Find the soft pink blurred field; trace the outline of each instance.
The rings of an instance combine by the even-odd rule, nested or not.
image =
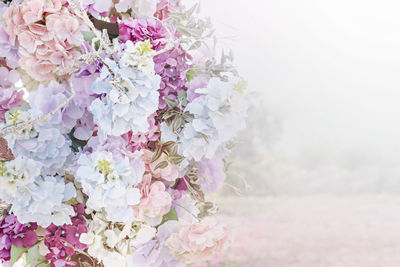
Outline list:
[[[400,196],[378,195],[361,195],[357,196],[335,196],[279,197],[251,198],[220,198],[221,219],[232,225],[232,232],[237,236],[227,254],[224,266],[279,267],[328,267],[332,266],[349,267],[394,267],[400,266]]]

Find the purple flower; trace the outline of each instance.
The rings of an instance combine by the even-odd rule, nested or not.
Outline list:
[[[164,26],[163,23],[155,19],[134,19],[130,18],[126,20],[119,24],[119,37],[121,41],[125,43],[126,41],[130,40],[134,43],[141,41],[149,40],[152,45],[154,50],[158,51],[164,48],[167,42],[168,32]]]
[[[221,187],[223,183],[226,178],[226,175],[224,171],[224,165],[222,159],[216,156],[212,159],[208,160],[204,158],[198,165],[198,175],[200,182],[201,188],[206,191],[213,192],[217,192]]]
[[[16,107],[20,106],[26,102],[23,99],[23,91],[16,89],[13,85],[19,78],[18,72],[14,70],[9,70],[5,67],[0,67],[0,123],[5,122],[5,118],[4,114],[9,110]]]
[[[170,50],[160,54],[154,57],[155,69],[156,74],[160,75],[162,78],[159,91],[160,95],[160,102],[159,107],[162,109],[166,107],[166,104],[163,98],[176,99],[179,91],[188,89],[185,87],[186,79],[186,71],[190,68],[189,61],[191,57],[179,44]]]
[[[0,27],[0,57],[1,57],[5,58],[7,66],[11,68],[15,68],[19,65],[18,63],[19,57],[18,50],[17,48],[12,46],[9,41],[9,36],[1,26]]]
[[[24,224],[19,223],[16,216],[10,214],[4,218],[0,224],[0,259],[4,261],[10,260],[10,254],[11,246],[14,245],[17,247],[23,246],[28,248],[34,245],[38,240],[38,238],[35,232],[37,228],[36,223],[32,223]]]

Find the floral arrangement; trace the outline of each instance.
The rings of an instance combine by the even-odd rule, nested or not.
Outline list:
[[[223,54],[218,60],[211,42],[214,36],[210,22],[197,17],[198,5],[188,9],[178,0],[17,0],[0,3],[0,195],[2,201],[0,223],[0,258],[5,267],[22,261],[24,266],[103,266],[107,267],[140,266],[182,266],[209,262],[228,245],[229,229],[215,219],[216,205],[207,200],[207,193],[219,191],[225,178],[224,158],[232,147],[232,141],[239,130],[244,128],[246,109],[243,92],[247,84],[238,76],[232,64],[232,56]]]

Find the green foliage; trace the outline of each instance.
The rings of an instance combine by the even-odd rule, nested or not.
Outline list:
[[[31,247],[25,255],[25,266],[28,267],[49,267],[51,266],[46,258],[40,254],[39,249],[40,243],[39,243],[32,247]]]
[[[74,152],[79,152],[79,150],[83,148],[87,143],[85,140],[81,140],[77,139],[74,135],[74,129],[72,129],[70,133],[68,135],[70,139],[72,142],[71,147]]]
[[[186,78],[189,83],[195,76],[195,72],[194,69],[190,69],[186,71]]]
[[[161,223],[159,224],[161,225],[168,221],[173,220],[178,221],[178,216],[176,211],[173,207],[168,213],[164,215]]]
[[[93,38],[96,36],[93,32],[89,31],[82,31],[82,34],[84,38],[84,40],[90,43],[91,43]]]
[[[10,262],[11,264],[15,264],[20,258],[28,249],[23,246],[17,247],[14,245],[12,245],[10,255],[11,253],[11,257]]]

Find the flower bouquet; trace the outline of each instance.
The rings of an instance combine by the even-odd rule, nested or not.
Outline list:
[[[243,128],[246,111],[243,93],[246,83],[240,79],[232,64],[232,56],[223,55],[217,58],[210,42],[214,37],[210,22],[197,17],[198,6],[187,9],[177,0],[20,0],[0,4],[0,197],[2,201],[0,223],[0,258],[5,266],[17,263],[26,266],[98,266],[113,267],[136,266],[181,266],[207,262],[224,249],[229,238],[228,228],[215,219],[216,205],[206,199],[207,193],[219,191],[225,178],[223,159],[229,151],[236,133]]]

